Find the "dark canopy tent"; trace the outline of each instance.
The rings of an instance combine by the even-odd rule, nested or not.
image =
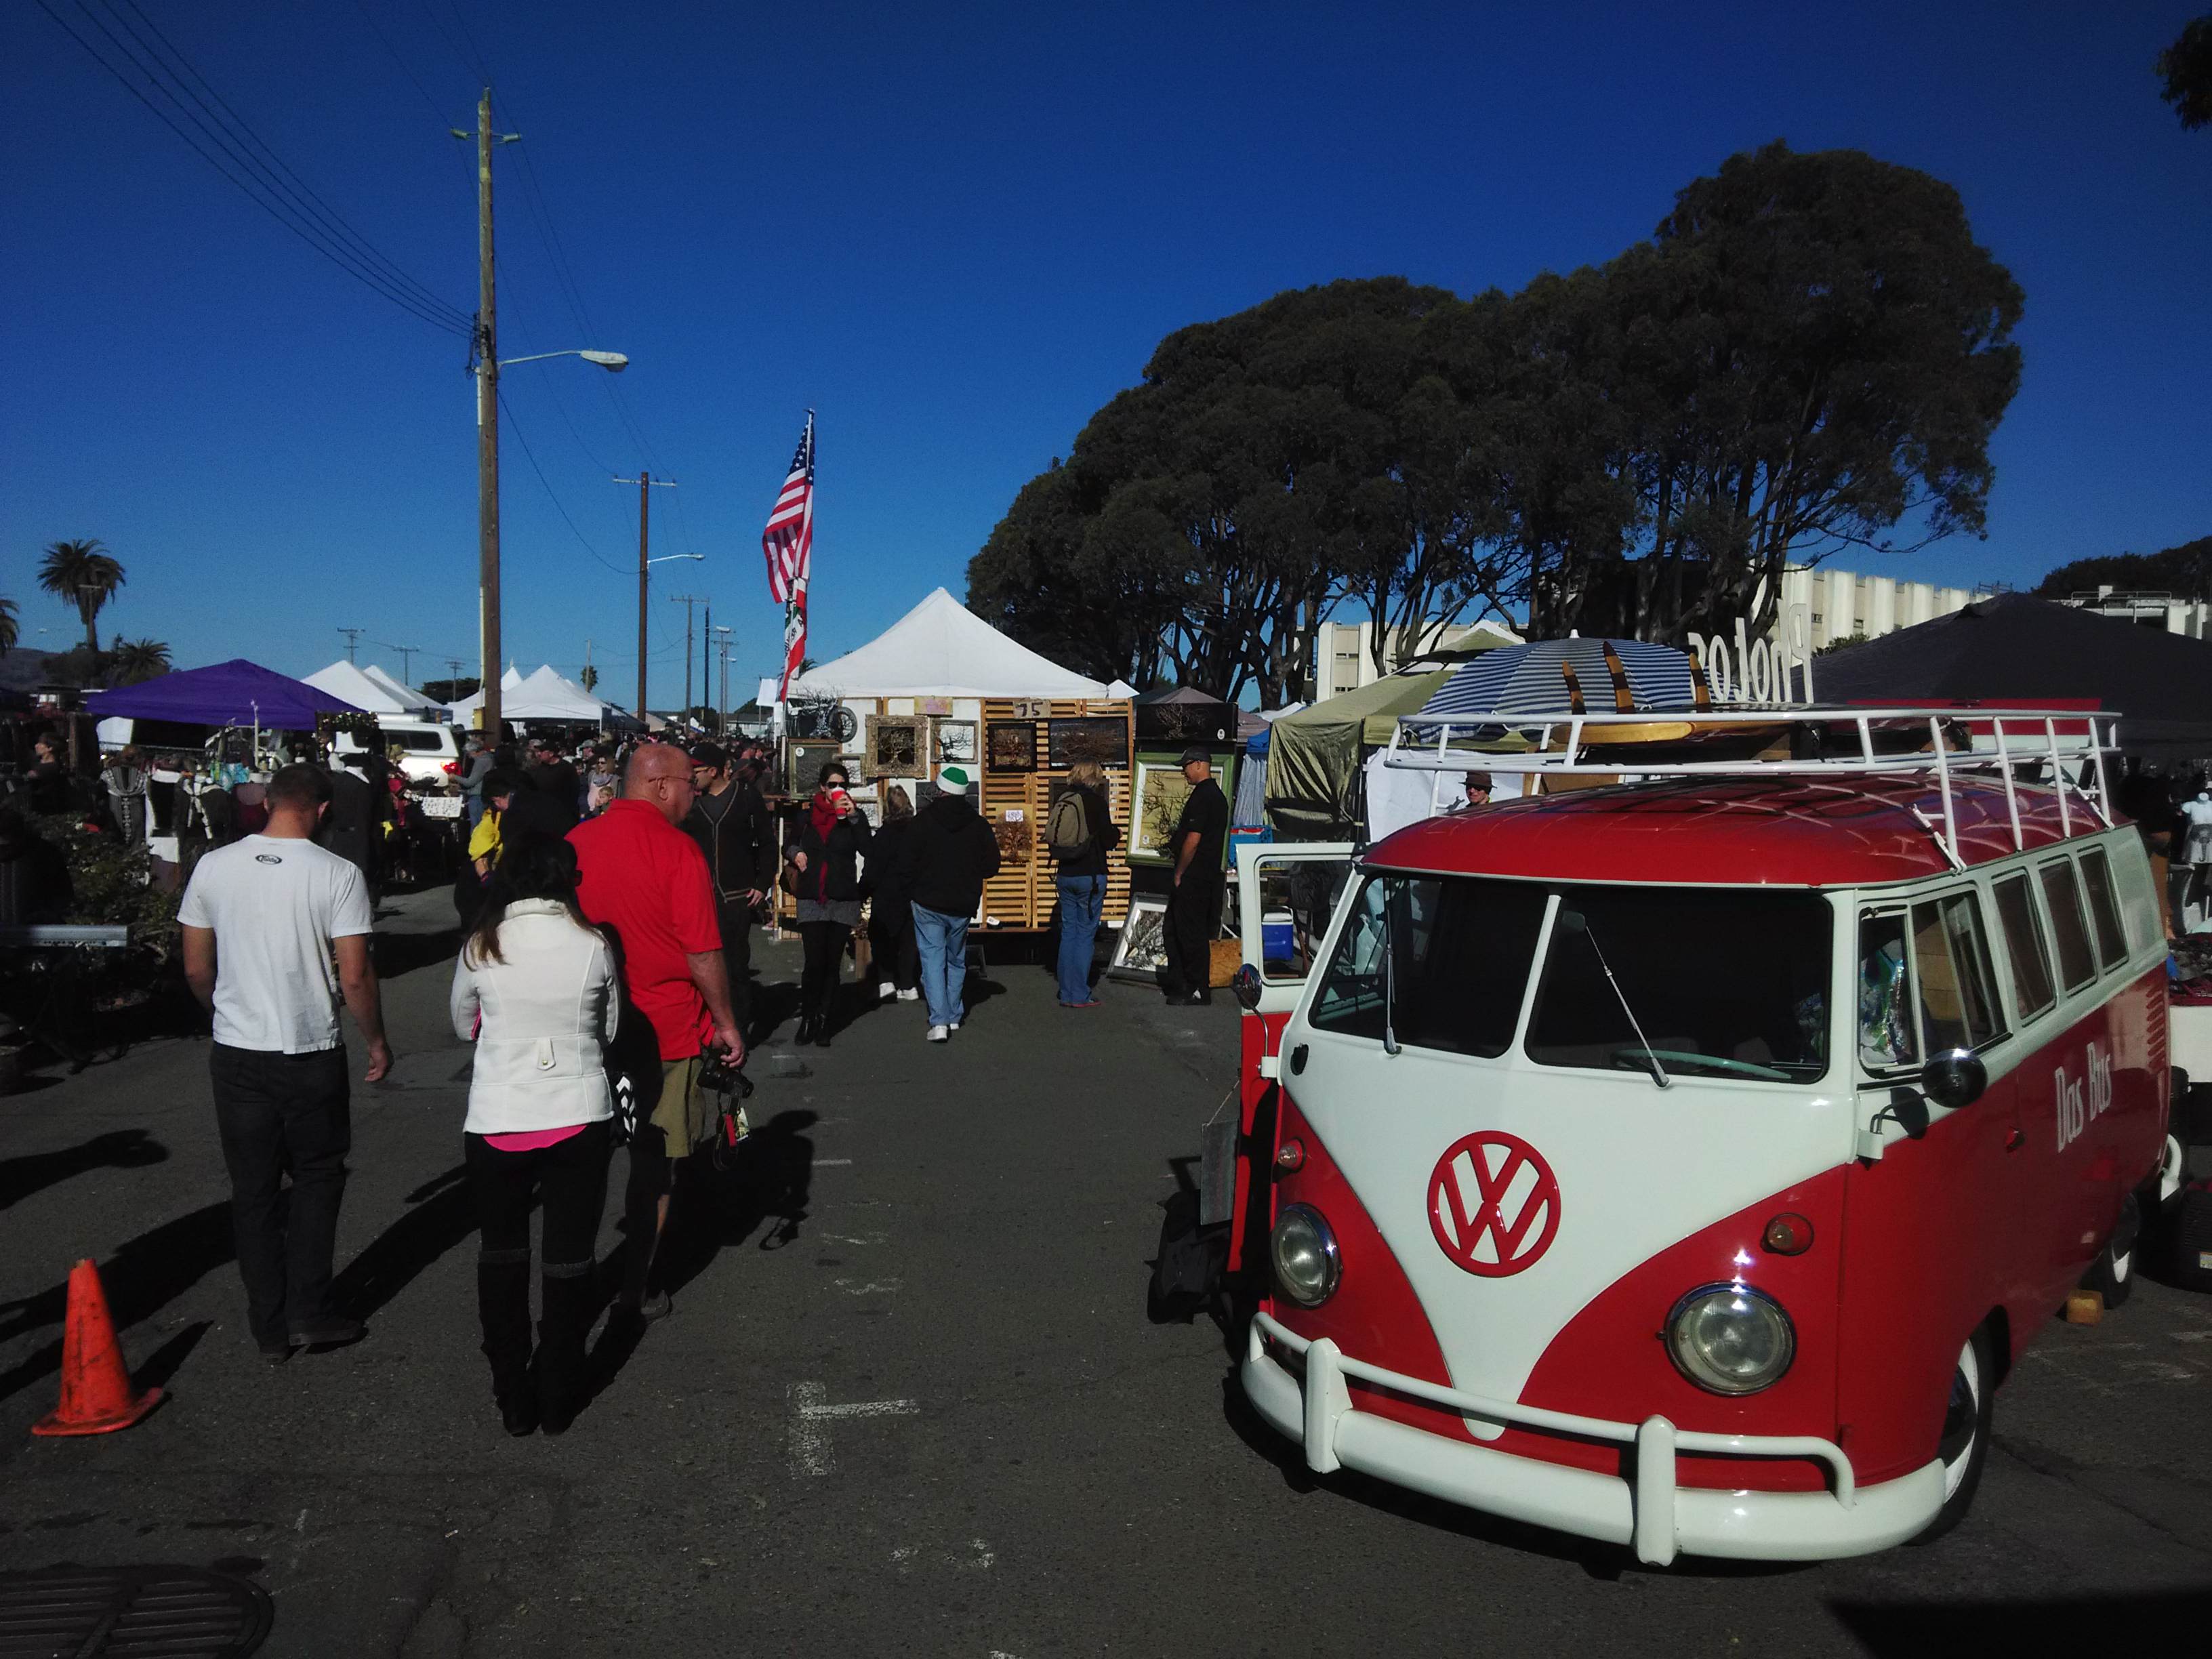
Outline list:
[[[1140,746],[1149,744],[1178,745],[1188,743],[1230,744],[1237,738],[1238,712],[1235,706],[1193,687],[1180,687],[1141,695],[1133,700],[1137,739]]]
[[[87,711],[99,720],[114,717],[219,726],[259,726],[283,730],[313,731],[319,714],[360,713],[353,705],[314,687],[268,670],[241,658],[206,667],[170,673],[136,684],[96,694],[87,699]]]
[[[1813,667],[1813,690],[1820,703],[1948,703],[1970,701],[1990,706],[2057,702],[2119,714],[2119,744],[2127,753],[2156,760],[2186,760],[2212,755],[2212,644],[2025,595],[2002,594],[1978,601],[1960,611],[1818,658]]]

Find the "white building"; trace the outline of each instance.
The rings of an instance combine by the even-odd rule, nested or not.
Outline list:
[[[2092,592],[2077,592],[2060,602],[2154,629],[2197,639],[2206,638],[2212,622],[2212,606],[2204,602],[2179,599],[2163,591],[2141,592],[2117,590],[2106,584]]]
[[[1807,607],[1811,648],[1816,651],[1854,635],[1873,638],[1961,611],[1978,596],[1971,590],[1867,575],[1826,565],[1790,568],[1784,574],[1780,602],[1784,610],[1796,604]]]
[[[1489,619],[1470,624],[1451,624],[1438,629],[1433,623],[1421,625],[1418,635],[1421,651],[1416,654],[1406,628],[1393,629],[1385,647],[1383,667],[1378,672],[1371,653],[1376,624],[1371,621],[1322,623],[1315,635],[1310,655],[1308,702],[1317,702],[1370,684],[1405,666],[1419,654],[1466,650],[1521,642],[1522,637],[1501,620]]]

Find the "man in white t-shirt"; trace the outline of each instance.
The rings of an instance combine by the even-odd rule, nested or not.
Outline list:
[[[329,776],[316,767],[297,763],[280,769],[266,787],[269,821],[265,831],[205,854],[198,865],[179,908],[186,979],[213,1014],[212,1084],[219,1133],[232,1186],[236,1254],[246,1291],[250,1328],[265,1359],[280,1364],[295,1348],[357,1340],[364,1328],[329,1307],[336,1229],[349,1147],[349,1082],[337,1006],[341,994],[368,1045],[368,1083],[383,1079],[392,1064],[369,951],[374,910],[360,870],[312,840],[331,799]]]

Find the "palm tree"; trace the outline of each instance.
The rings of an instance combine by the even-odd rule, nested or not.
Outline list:
[[[125,582],[124,569],[97,539],[58,541],[46,548],[38,576],[40,587],[76,608],[85,626],[87,648],[97,654],[96,616]]]
[[[17,642],[19,631],[16,603],[10,599],[0,598],[0,657],[11,653]]]
[[[166,642],[152,639],[116,640],[109,656],[111,682],[118,686],[135,684],[168,672],[171,667],[170,650]]]

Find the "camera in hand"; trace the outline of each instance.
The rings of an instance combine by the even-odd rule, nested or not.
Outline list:
[[[739,1067],[730,1065],[720,1058],[709,1058],[697,1076],[697,1088],[729,1097],[737,1102],[748,1098],[754,1092],[754,1085]]]

